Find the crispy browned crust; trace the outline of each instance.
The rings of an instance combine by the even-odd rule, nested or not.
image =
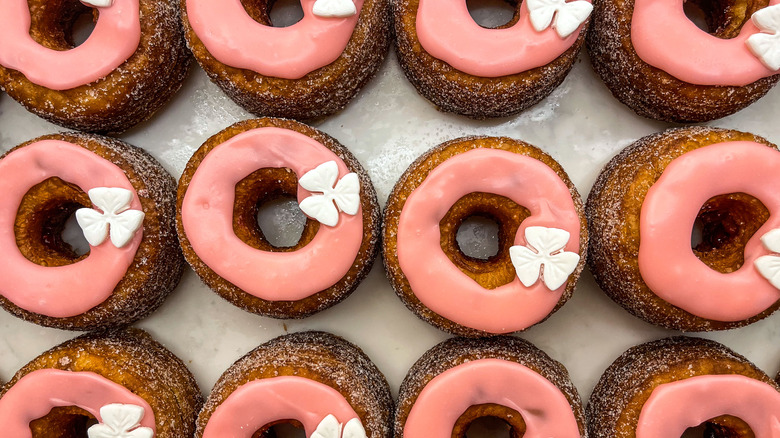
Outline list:
[[[353,155],[335,139],[316,129],[295,121],[283,119],[265,118],[239,122],[211,137],[198,149],[188,163],[179,182],[178,197],[177,229],[186,260],[206,284],[226,300],[243,309],[257,314],[279,318],[302,318],[337,304],[351,294],[368,273],[379,250],[380,209],[374,188],[367,173]],[[350,270],[333,286],[298,301],[268,301],[249,294],[218,275],[202,261],[194,251],[185,234],[181,220],[181,209],[185,193],[198,165],[212,149],[234,136],[252,129],[270,126],[293,130],[308,136],[319,142],[339,156],[350,170],[359,176],[361,189],[360,196],[363,214],[364,234],[360,249]],[[283,170],[261,169],[246,178],[237,185],[234,212],[234,230],[239,238],[252,247],[266,251],[293,251],[306,245],[317,232],[320,224],[308,218],[300,243],[290,248],[273,247],[264,237],[256,221],[257,206],[260,202],[273,199],[281,194],[294,197],[297,189],[297,179],[294,173]]]
[[[301,332],[278,337],[256,348],[234,363],[217,381],[197,419],[196,437],[200,438],[213,412],[239,387],[254,380],[284,376],[295,376],[307,378],[327,385],[340,392],[358,415],[368,438],[390,438],[392,431],[393,402],[388,384],[381,372],[358,347],[339,337],[325,332]]]
[[[433,57],[422,48],[417,35],[416,26],[416,16],[420,0],[400,0],[395,2],[394,19],[396,38],[396,50],[400,64],[407,77],[421,95],[433,103],[440,111],[456,113],[477,119],[509,116],[519,112],[539,102],[553,91],[564,79],[572,67],[585,40],[589,21],[586,22],[575,43],[563,54],[547,65],[517,74],[493,78],[474,76],[455,69],[445,62]],[[519,19],[520,2],[517,2],[515,14],[512,20],[503,27],[509,27]]]
[[[438,344],[424,354],[412,367],[407,374],[400,388],[394,424],[394,438],[403,438],[403,432],[406,420],[419,395],[428,383],[441,373],[467,362],[484,359],[499,359],[518,363],[539,374],[559,388],[568,401],[575,415],[581,436],[587,437],[585,415],[580,397],[564,366],[550,357],[531,343],[516,337],[506,336],[477,339],[453,338]],[[474,406],[466,411],[456,424],[452,437],[464,438],[470,421],[480,417],[493,416],[502,419],[514,427],[512,438],[522,436],[525,425],[520,415],[509,415],[517,412],[504,406],[491,404]]]
[[[363,5],[358,22],[345,50],[337,60],[298,79],[287,79],[265,76],[251,70],[235,68],[221,63],[210,54],[190,25],[186,10],[186,0],[181,0],[180,4],[187,43],[198,62],[213,82],[238,104],[255,115],[289,118],[303,120],[331,115],[346,106],[366,83],[375,75],[385,56],[392,38],[390,22],[390,0],[366,0]],[[241,0],[251,17],[262,24],[272,25],[267,12],[273,2],[269,0]]]
[[[780,77],[776,75],[762,79],[743,87],[733,86],[708,86],[696,85],[681,81],[667,73],[644,62],[637,54],[631,41],[630,31],[635,0],[593,0],[594,8],[592,16],[592,28],[587,38],[587,46],[594,68],[616,98],[642,116],[658,120],[682,123],[714,120],[734,113],[749,105],[763,96],[773,87]],[[704,11],[707,4],[722,6],[718,11],[710,11],[710,22],[717,28],[713,34],[722,38],[729,38],[736,35],[755,10],[767,4],[765,0],[739,0],[728,2],[700,2]]]
[[[83,131],[105,133],[120,133],[148,118],[161,107],[179,90],[188,71],[191,58],[184,42],[176,0],[140,0],[141,38],[137,51],[124,63],[109,75],[92,83],[67,90],[56,91],[31,83],[22,73],[0,66],[0,87],[30,111],[56,124]],[[64,50],[74,47],[70,37],[70,30],[76,17],[87,8],[76,1],[68,0],[30,0],[32,24],[31,35],[39,44],[58,50]]]
[[[190,438],[194,432],[196,415],[203,402],[202,396],[192,375],[183,363],[148,334],[140,329],[130,329],[90,333],[63,343],[42,354],[20,369],[3,388],[0,397],[25,375],[40,369],[53,369],[78,372],[92,372],[123,386],[149,403],[155,415],[156,438]],[[76,407],[54,408],[50,414],[30,424],[35,430],[34,436],[63,436],[61,426],[74,424],[71,415],[92,416]]]
[[[759,315],[742,321],[728,322],[710,320],[695,316],[666,302],[653,293],[642,279],[638,264],[640,213],[646,194],[672,160],[691,150],[726,141],[755,141],[776,149],[774,145],[764,139],[748,133],[703,127],[673,129],[644,137],[622,151],[607,164],[591,190],[586,207],[591,238],[589,256],[589,266],[599,286],[616,302],[641,319],[666,328],[688,331],[722,330],[744,326],[766,317],[780,307],[780,301]],[[763,222],[746,223],[750,220],[760,221],[759,215],[750,208],[742,218],[746,222],[740,228],[741,235],[734,239],[734,243],[717,255],[721,260],[708,256],[706,247],[700,254],[697,246],[697,254],[712,268],[724,273],[740,265],[744,243]],[[719,202],[727,201],[727,197],[717,197],[710,203],[717,211]]]
[[[457,335],[474,337],[496,335],[460,325],[433,312],[416,297],[399,265],[397,253],[397,230],[401,212],[408,197],[425,179],[432,170],[447,159],[476,148],[489,148],[505,150],[535,158],[555,171],[568,187],[580,218],[580,261],[574,272],[569,276],[564,293],[552,313],[558,310],[572,295],[575,285],[584,266],[588,243],[588,233],[582,201],[576,188],[560,165],[551,157],[539,149],[522,141],[504,137],[465,137],[446,142],[430,150],[418,158],[405,172],[393,188],[385,208],[383,226],[383,260],[387,275],[393,288],[405,305],[422,319],[440,329]],[[509,249],[520,224],[528,215],[528,210],[504,197],[478,192],[465,196],[453,205],[440,223],[442,234],[441,244],[444,252],[456,266],[484,287],[492,289],[512,281],[516,275],[509,256]],[[455,235],[462,222],[474,214],[492,217],[499,225],[499,253],[487,260],[478,260],[464,255],[456,242]]]
[[[740,374],[764,382],[780,390],[774,381],[745,358],[716,342],[699,338],[673,337],[634,346],[609,365],[594,389],[586,409],[590,438],[633,438],[642,407],[656,387],[662,384],[702,375]],[[747,425],[734,417],[724,416],[716,419],[708,426],[712,428],[723,427],[734,434],[722,434],[706,435],[716,437],[749,438],[754,436],[743,429]]]
[[[178,283],[183,272],[184,264],[175,230],[175,181],[155,159],[143,150],[118,140],[93,134],[63,133],[40,137],[17,146],[8,153],[32,143],[48,139],[60,140],[76,144],[114,163],[124,171],[137,193],[145,215],[143,225],[143,238],[125,277],[118,283],[111,296],[104,302],[80,315],[63,318],[50,317],[27,311],[16,306],[4,297],[0,296],[0,305],[16,316],[36,324],[70,330],[90,330],[128,325],[148,315],[158,308]],[[78,257],[60,235],[65,221],[76,208],[91,207],[90,199],[80,189],[57,178],[51,178],[29,190],[20,205],[15,226],[18,247],[24,256],[33,262],[43,266],[58,266],[73,263],[84,257]],[[55,226],[46,228],[48,223]]]

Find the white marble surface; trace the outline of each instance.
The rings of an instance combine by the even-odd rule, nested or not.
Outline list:
[[[314,125],[345,144],[367,168],[383,203],[396,180],[417,155],[443,141],[468,134],[503,135],[525,140],[551,153],[569,173],[585,199],[601,167],[620,149],[642,136],[661,130],[670,125],[642,119],[614,99],[592,70],[584,53],[562,86],[536,106],[515,117],[477,122],[463,117],[439,113],[413,89],[401,72],[394,54],[389,55],[378,75],[343,112]],[[286,332],[314,329],[340,334],[363,348],[385,374],[395,394],[408,368],[422,353],[448,336],[422,322],[404,307],[392,291],[378,260],[369,277],[348,300],[311,318],[286,322],[255,316],[233,307],[207,289],[189,269],[177,289],[156,313],[136,325],[147,330],[187,363],[206,395],[220,374],[234,361],[260,343]],[[641,322],[614,304],[600,290],[586,270],[572,300],[546,322],[518,335],[531,341],[566,366],[585,401],[603,370],[625,349],[640,342],[676,334]],[[251,117],[221,93],[196,65],[181,92],[153,118],[120,137],[149,151],[178,177],[191,153],[208,137],[236,121]],[[0,310],[0,378],[8,380],[18,368],[48,348],[77,334],[27,324]],[[773,375],[780,369],[780,351],[776,346],[780,328],[780,314],[746,328],[703,335],[724,343],[757,363],[760,368]],[[63,130],[30,115],[6,95],[0,95],[0,152],[39,135]],[[780,87],[757,103],[736,115],[709,124],[750,131],[780,143]]]

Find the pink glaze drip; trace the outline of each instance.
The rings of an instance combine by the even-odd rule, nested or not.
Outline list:
[[[130,209],[143,210],[135,190],[125,174],[118,166],[79,146],[59,140],[43,140],[13,151],[0,160],[0,218],[0,251],[5,259],[0,265],[0,294],[21,308],[36,313],[52,317],[69,317],[81,314],[103,302],[110,296],[131,265],[142,239],[143,231],[139,230],[131,241],[123,248],[116,248],[109,240],[96,247],[91,247],[89,255],[84,259],[66,266],[46,267],[33,263],[24,257],[17,246],[14,228],[17,211],[25,194],[35,185],[55,176],[78,187],[85,192],[96,187],[117,187],[129,190],[134,194]]]
[[[682,81],[698,85],[723,86],[745,86],[758,80],[778,73],[767,68],[749,49],[746,43],[749,36],[761,32],[750,19],[744,24],[739,35],[731,39],[722,39],[709,34],[696,26],[685,14],[683,8],[684,0],[635,0],[631,26],[631,41],[638,56],[645,62],[664,71]],[[780,0],[770,0],[769,5],[779,4]]]
[[[313,240],[303,248],[292,252],[270,252],[254,249],[235,236],[232,225],[236,184],[256,170],[264,168],[289,168],[300,178],[303,174],[328,161],[335,161],[339,167],[339,179],[350,171],[337,155],[313,139],[297,132],[273,127],[265,127],[244,132],[215,147],[202,161],[193,175],[182,204],[182,221],[185,233],[194,250],[204,263],[220,276],[250,294],[269,301],[290,301],[299,300],[331,287],[349,271],[359,251],[363,237],[362,207],[355,215],[339,214],[339,223],[334,227],[321,225]],[[312,194],[299,186],[298,202]]]
[[[232,67],[252,70],[262,75],[288,79],[298,79],[315,70],[334,62],[344,51],[355,27],[363,4],[363,0],[354,0],[357,11],[355,15],[344,18],[327,18],[314,15],[312,10],[315,0],[301,0],[304,16],[299,22],[288,27],[278,28],[261,24],[250,17],[239,0],[186,0],[188,18],[194,31],[212,56],[222,63]]]
[[[114,403],[135,405],[144,408],[144,415],[141,421],[141,426],[150,428],[156,432],[155,416],[151,407],[144,399],[136,395],[126,388],[98,374],[90,372],[76,372],[53,369],[41,369],[32,372],[24,376],[6,392],[0,400],[0,423],[3,427],[4,436],[19,438],[33,438],[29,423],[33,420],[46,416],[52,408],[74,406],[81,408],[93,415],[98,421],[102,421],[99,408]]]
[[[319,424],[327,415],[332,414],[342,424],[358,416],[342,394],[334,388],[313,380],[295,376],[282,376],[273,378],[254,380],[239,387],[233,392],[215,409],[204,430],[203,438],[221,438],[225,437],[248,438],[255,432],[270,423],[281,420],[296,420],[302,423],[307,437],[313,433]]]
[[[688,427],[695,427],[708,420],[723,415],[731,415],[739,418],[747,423],[755,434],[756,438],[780,438],[780,393],[773,387],[763,382],[740,375],[703,375],[660,385],[654,389],[648,401],[643,405],[636,431],[637,438],[665,438],[681,436]]]
[[[482,359],[465,363],[447,370],[433,378],[423,389],[412,407],[405,424],[403,434],[407,438],[450,438],[458,418],[471,406],[490,403],[504,406],[519,412],[528,428],[522,438],[580,438],[577,422],[569,402],[559,388],[536,372],[518,363],[496,359]]]
[[[639,268],[643,279],[652,291],[662,299],[694,315],[717,321],[740,321],[759,314],[780,299],[780,291],[772,286],[755,268],[754,262],[758,257],[769,254],[759,239],[767,232],[780,226],[780,153],[766,146],[751,142],[729,142],[715,144],[691,151],[672,161],[666,168],[657,182],[649,189],[641,209],[640,224]],[[702,205],[712,197],[730,193],[745,193],[759,199],[769,210],[771,216],[746,244],[743,266],[735,272],[724,274],[711,269],[695,256],[691,247],[691,235],[696,217]]]
[[[476,149],[461,154],[442,163],[409,195],[400,216],[397,234],[399,264],[414,293],[423,304],[441,316],[464,326],[493,333],[505,333],[524,329],[542,320],[553,310],[565,289],[565,285],[552,292],[540,281],[527,288],[516,278],[510,283],[491,290],[485,289],[454,265],[441,248],[439,223],[455,202],[469,193],[482,192],[505,196],[530,210],[531,215],[521,223],[514,240],[514,245],[526,245],[524,232],[527,227],[540,226],[564,229],[572,235],[564,250],[577,253],[579,249],[580,223],[569,189],[553,170],[536,159],[506,151],[491,149]]]
[[[420,0],[416,20],[416,29],[420,43],[427,53],[470,75],[485,77],[497,77],[519,73],[549,64],[572,46],[577,39],[582,27],[562,40],[551,26],[538,33],[532,26],[529,12],[525,1],[521,5],[519,21],[511,27],[502,29],[490,29],[479,26],[470,15],[466,0]]]
[[[113,5],[99,9],[99,17],[92,33],[84,43],[70,50],[60,51],[49,49],[35,42],[29,34],[31,19],[27,0],[3,0],[0,5],[0,65],[19,71],[33,83],[54,90],[66,90],[88,84],[106,76],[116,69],[135,53],[139,45],[141,34],[138,0],[114,0]]]

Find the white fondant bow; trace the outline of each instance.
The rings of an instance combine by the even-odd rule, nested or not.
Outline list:
[[[90,245],[97,246],[103,243],[110,234],[110,240],[118,248],[125,246],[133,237],[136,232],[140,227],[145,215],[142,211],[128,209],[134,195],[131,191],[121,188],[98,187],[89,190],[88,195],[93,204],[100,209],[102,213],[90,208],[80,208],[75,213],[77,221],[83,232],[86,239]]]
[[[316,0],[313,6],[313,14],[317,16],[329,18],[344,18],[352,16],[357,13],[356,7],[352,0]]]
[[[144,409],[140,406],[128,404],[109,404],[100,408],[101,423],[93,425],[87,431],[88,438],[152,438],[154,434],[152,429],[147,427],[140,427],[140,422],[144,415]]]
[[[760,59],[762,63],[772,70],[780,70],[780,4],[769,6],[754,13],[751,18],[752,22],[763,32],[751,35],[748,39],[746,43],[753,54]]]
[[[113,0],[81,0],[82,3],[88,6],[101,7],[108,7],[112,6],[113,2]]]
[[[320,422],[316,429],[312,434],[310,438],[366,438],[366,433],[359,419],[355,418],[349,420],[346,424],[342,425],[333,415],[329,414]]]
[[[551,290],[555,290],[562,286],[577,266],[581,257],[576,253],[563,251],[570,238],[570,232],[560,229],[536,226],[525,228],[525,238],[528,246],[515,245],[510,248],[510,258],[516,270],[518,278],[524,286],[530,287],[542,276],[545,286]]]
[[[305,173],[299,180],[299,184],[304,188],[312,192],[321,192],[322,195],[312,195],[300,201],[300,208],[304,213],[325,225],[334,226],[338,223],[339,215],[339,210],[350,215],[355,215],[360,205],[359,193],[360,185],[358,176],[354,173],[349,173],[336,182],[338,178],[338,167],[336,161],[328,161]]]
[[[768,280],[775,288],[780,289],[780,254],[780,229],[773,229],[762,236],[761,241],[767,250],[777,254],[762,256],[756,259],[754,264],[760,274]]]
[[[565,0],[527,0],[527,6],[530,13],[530,18],[532,25],[536,31],[540,32],[552,26],[561,38],[565,38],[572,34],[589,16],[593,8],[592,4],[583,0],[576,0],[569,2]]]

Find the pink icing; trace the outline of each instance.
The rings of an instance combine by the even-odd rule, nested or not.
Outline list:
[[[636,0],[631,25],[631,41],[638,56],[645,62],[668,73],[682,81],[699,85],[728,86],[744,86],[763,78],[778,73],[767,68],[749,49],[746,43],[749,36],[760,32],[752,21],[747,21],[743,26],[739,35],[731,39],[722,39],[709,34],[696,26],[685,14],[683,8],[684,0]],[[780,4],[780,0],[770,0],[769,5]]]
[[[528,428],[522,438],[580,438],[580,434],[576,418],[568,401],[559,388],[534,371],[518,363],[496,359],[481,359],[462,364],[447,370],[433,378],[421,391],[406,420],[403,435],[410,438],[450,438],[458,418],[471,406],[490,403],[502,405],[520,413]]]
[[[501,29],[490,29],[479,26],[470,15],[466,0],[420,0],[416,20],[416,31],[421,45],[430,55],[447,63],[458,70],[475,76],[494,77],[516,74],[549,64],[572,46],[577,39],[582,27],[562,40],[551,26],[538,33],[532,26],[528,9],[525,1],[521,4],[519,21],[510,27]]]
[[[691,151],[672,161],[666,168],[657,182],[649,189],[641,209],[640,226],[639,268],[644,281],[654,293],[671,304],[700,317],[720,321],[740,321],[759,314],[780,299],[780,292],[761,276],[753,264],[756,258],[769,254],[760,241],[762,235],[780,226],[780,155],[776,150],[754,142],[730,142],[715,144]],[[691,247],[691,235],[698,212],[707,200],[717,195],[742,192],[756,197],[767,207],[771,216],[747,243],[743,266],[735,272],[724,274],[711,269],[695,256]]]
[[[55,90],[65,90],[88,84],[106,76],[123,64],[138,48],[141,35],[138,0],[114,0],[111,6],[99,9],[99,17],[92,33],[84,43],[70,50],[60,51],[49,49],[35,42],[29,34],[31,19],[27,0],[4,0],[0,5],[0,51],[0,64],[7,68],[18,70],[34,83]]]
[[[425,180],[408,197],[400,215],[397,236],[399,265],[418,299],[431,310],[448,319],[464,326],[493,333],[505,333],[524,329],[542,320],[553,310],[565,289],[565,285],[551,292],[541,281],[525,288],[516,276],[511,283],[489,290],[482,287],[453,264],[441,248],[439,223],[455,202],[469,193],[482,192],[502,195],[527,208],[532,213],[520,226],[514,240],[515,245],[526,245],[524,234],[526,228],[532,226],[554,227],[568,231],[571,236],[564,250],[577,253],[579,249],[580,221],[568,188],[553,170],[536,159],[506,151],[491,149],[475,149],[446,160],[431,172]]]
[[[34,371],[24,376],[6,392],[0,400],[0,422],[3,426],[3,435],[18,438],[32,438],[29,423],[33,420],[46,416],[52,408],[74,406],[84,409],[101,422],[100,408],[109,404],[131,404],[144,408],[144,415],[141,421],[141,426],[156,430],[154,413],[150,405],[142,398],[136,395],[126,388],[100,375],[90,372],[75,372],[52,369],[43,369]]]
[[[266,127],[251,130],[235,136],[211,150],[195,171],[184,198],[182,206],[182,221],[185,233],[194,250],[204,263],[220,276],[250,294],[271,301],[290,301],[299,300],[331,287],[349,271],[359,251],[363,237],[362,208],[355,215],[339,214],[339,223],[334,227],[321,225],[313,240],[303,248],[292,252],[270,252],[254,249],[239,239],[234,232],[232,223],[236,184],[254,171],[264,168],[289,168],[300,178],[303,174],[328,161],[335,161],[338,165],[340,178],[350,172],[343,161],[334,153],[313,139],[297,132],[273,127]],[[312,194],[299,186],[298,202]]]
[[[687,428],[697,426],[706,421],[722,415],[731,415],[739,418],[747,423],[758,438],[780,438],[780,393],[773,387],[765,383],[740,375],[704,375],[660,385],[654,389],[648,401],[643,405],[636,431],[637,438],[664,438],[681,436]]]
[[[0,218],[0,251],[5,259],[0,265],[0,293],[19,307],[32,312],[53,317],[69,317],[81,314],[103,302],[110,296],[131,265],[142,239],[142,231],[137,232],[133,239],[124,247],[118,249],[108,240],[99,246],[91,247],[89,255],[84,259],[66,266],[46,267],[31,262],[22,255],[16,243],[14,227],[17,211],[22,199],[29,189],[48,178],[57,177],[78,187],[85,192],[96,187],[117,187],[129,190],[134,194],[130,208],[142,210],[141,204],[132,185],[124,173],[118,166],[79,146],[59,140],[43,140],[13,151],[0,160]]]
[[[355,15],[344,18],[327,18],[314,15],[312,10],[315,0],[301,0],[304,16],[300,21],[290,27],[278,28],[261,24],[250,17],[239,0],[187,0],[186,5],[189,21],[194,31],[212,56],[222,63],[232,67],[252,70],[262,75],[290,79],[298,79],[315,70],[334,62],[345,49],[355,27],[363,4],[363,0],[354,0],[357,11]]]
[[[313,380],[295,376],[282,376],[273,378],[254,380],[239,387],[233,392],[215,409],[204,430],[203,438],[248,437],[264,426],[279,420],[296,420],[302,423],[307,437],[313,433],[319,424],[327,415],[332,414],[342,424],[358,416],[342,394],[334,388]]]

